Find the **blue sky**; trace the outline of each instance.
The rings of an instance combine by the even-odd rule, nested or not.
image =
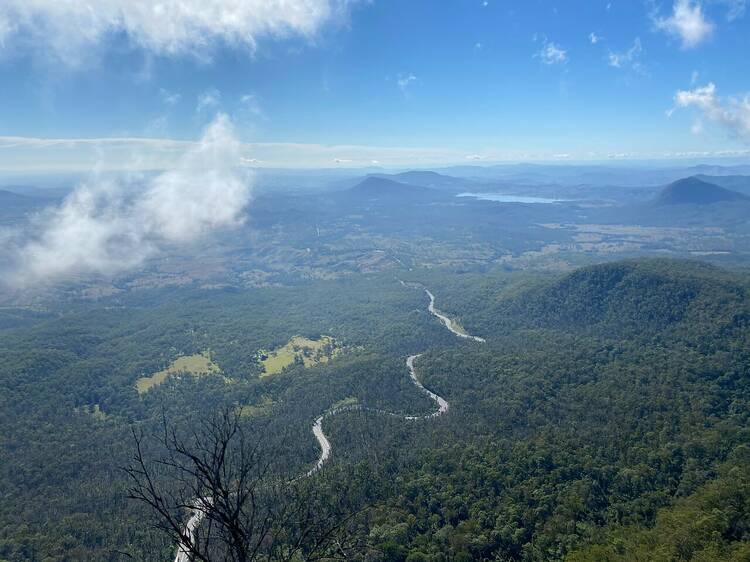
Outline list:
[[[197,22],[189,12],[159,16],[132,7],[153,5],[142,0],[79,0],[81,11],[60,9],[54,0],[6,0],[0,10],[0,168],[84,168],[103,158],[109,167],[156,166],[184,147],[179,141],[194,141],[218,112],[227,114],[244,146],[246,161],[257,165],[310,167],[455,163],[460,161],[593,160],[750,153],[750,14],[744,14],[744,0],[607,1],[377,0],[353,3],[342,0],[247,0],[248,10],[235,13],[217,0],[182,0],[183,5],[209,6]],[[64,146],[48,139],[80,139]],[[167,9],[181,2],[166,0]]]

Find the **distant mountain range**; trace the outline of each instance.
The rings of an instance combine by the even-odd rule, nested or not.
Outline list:
[[[388,179],[404,184],[412,185],[436,189],[460,191],[479,185],[476,181],[470,179],[451,176],[438,173],[434,171],[422,170],[415,170],[392,174],[372,174],[368,177]]]
[[[344,199],[362,201],[405,202],[431,201],[451,196],[468,186],[461,182],[469,181],[429,171],[412,171],[389,175],[382,174],[368,176],[363,180],[341,193]],[[750,190],[750,177],[742,176],[723,176],[719,177],[703,175],[682,178],[665,186],[651,202],[653,207],[684,205],[706,205],[725,202],[750,202],[750,197],[742,193],[720,186],[718,182]],[[706,180],[717,179],[717,183]]]
[[[360,200],[385,200],[392,201],[396,200],[405,202],[410,201],[421,201],[432,200],[445,196],[440,192],[431,188],[418,185],[404,183],[383,177],[375,176],[370,176],[344,192],[347,197],[353,197]]]
[[[49,203],[49,201],[47,200],[32,196],[24,195],[8,190],[0,189],[0,209],[5,210],[16,210],[14,211],[33,209]]]
[[[750,176],[744,175],[735,175],[721,176],[700,174],[695,177],[702,180],[739,193],[750,196]]]
[[[585,185],[594,186],[615,185],[625,187],[638,187],[663,185],[682,178],[701,174],[715,176],[735,176],[750,175],[750,165],[723,166],[711,165],[685,166],[667,166],[663,167],[627,165],[611,166],[592,164],[588,165],[566,164],[523,164],[476,166],[468,165],[447,167],[437,170],[443,175],[483,181],[501,180],[525,184],[536,184],[553,183],[566,186]]]
[[[705,205],[723,202],[743,201],[750,202],[750,198],[743,194],[720,186],[714,183],[710,183],[698,177],[694,176],[675,181],[664,188],[654,202],[655,206],[680,205]]]

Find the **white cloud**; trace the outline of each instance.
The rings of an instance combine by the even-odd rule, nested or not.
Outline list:
[[[240,101],[244,108],[248,111],[255,116],[262,116],[263,113],[258,96],[254,94],[246,94],[240,97]]]
[[[750,93],[726,99],[718,96],[715,84],[709,83],[708,85],[688,90],[681,90],[677,92],[674,99],[677,108],[695,108],[707,120],[718,124],[728,131],[731,137],[750,143]],[[701,121],[700,129],[702,132],[703,126]]]
[[[610,51],[608,57],[608,65],[615,68],[628,68],[640,73],[644,72],[643,66],[639,60],[643,50],[640,38],[636,38],[631,48],[624,52],[614,52]]]
[[[744,16],[746,9],[746,0],[716,0],[728,6],[727,20],[731,22]]]
[[[219,115],[205,130],[202,139],[181,156],[174,167],[144,181],[142,185],[111,179],[95,179],[79,185],[61,205],[35,217],[33,239],[19,247],[16,258],[16,269],[9,278],[19,286],[65,278],[79,274],[98,274],[109,275],[135,267],[167,245],[191,243],[215,230],[238,225],[250,195],[248,181],[238,167],[240,160],[240,143],[235,139],[230,121],[225,115]]]
[[[6,149],[75,149],[83,147],[90,147],[94,150],[101,150],[110,147],[129,149],[145,149],[155,151],[183,150],[192,145],[191,141],[185,141],[166,139],[133,138],[127,137],[81,138],[45,138],[5,136],[0,138],[0,150]]]
[[[4,49],[6,46],[6,41],[9,36],[17,30],[15,25],[11,23],[12,20],[6,15],[0,12],[0,49]]]
[[[144,130],[144,134],[151,137],[164,136],[168,130],[169,120],[167,115],[160,115],[151,119],[147,124]]]
[[[196,111],[200,112],[204,110],[211,109],[218,107],[220,103],[221,97],[220,91],[215,88],[212,88],[200,94],[199,95],[197,100]]]
[[[595,33],[596,32],[591,32],[589,35],[589,39],[590,43],[595,45],[596,44],[600,42],[603,38]]]
[[[675,0],[672,14],[667,18],[654,17],[654,23],[657,28],[679,39],[684,49],[696,47],[710,37],[716,26],[706,18],[700,0]]]
[[[543,42],[542,48],[534,55],[541,60],[544,64],[551,65],[565,63],[568,59],[567,51],[563,49],[554,43],[545,39]]]
[[[402,93],[406,96],[408,92],[410,85],[418,80],[416,76],[411,73],[406,74],[400,74],[397,79],[397,84]]]
[[[28,49],[39,48],[71,66],[81,65],[98,46],[112,36],[123,34],[133,46],[158,55],[189,55],[205,58],[219,43],[252,51],[261,37],[297,35],[312,36],[327,22],[344,13],[353,0],[161,0],[157,2],[152,0],[1,0],[0,5],[0,46],[18,44]]]
[[[171,106],[176,105],[181,99],[181,94],[177,93],[173,93],[163,88],[159,89],[159,95],[162,100],[166,105]]]

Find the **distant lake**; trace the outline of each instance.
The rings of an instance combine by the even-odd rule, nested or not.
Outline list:
[[[457,195],[457,197],[470,197],[481,200],[509,203],[549,204],[561,202],[566,200],[547,198],[513,195],[498,193],[479,193],[465,192]]]

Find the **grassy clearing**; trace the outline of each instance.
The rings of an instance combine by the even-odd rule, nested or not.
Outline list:
[[[136,382],[136,388],[139,394],[143,394],[152,388],[161,384],[171,375],[186,374],[197,376],[220,374],[221,370],[218,365],[213,362],[209,351],[204,353],[186,356],[181,356],[174,360],[167,368],[148,377],[139,378]]]
[[[313,340],[300,336],[294,336],[288,343],[281,347],[270,351],[262,350],[258,352],[258,358],[264,368],[264,372],[261,377],[270,376],[281,372],[286,368],[296,363],[303,364],[306,368],[325,363],[340,354],[342,348],[334,339],[328,336],[323,336],[317,340]]]
[[[273,409],[277,403],[274,399],[267,395],[264,395],[259,403],[255,404],[248,404],[239,406],[239,413],[241,417],[260,417],[269,414]]]
[[[334,411],[343,408],[354,406],[359,404],[358,397],[351,396],[340,400],[332,405],[329,410]]]

